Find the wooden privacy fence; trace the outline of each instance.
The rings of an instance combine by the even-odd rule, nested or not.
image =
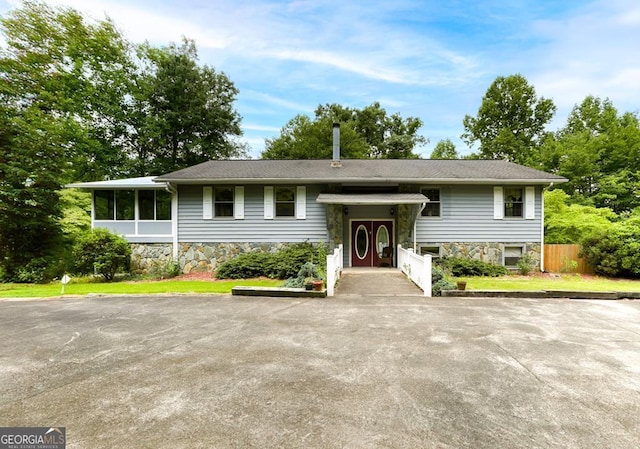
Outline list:
[[[544,263],[545,271],[559,273],[584,273],[588,274],[593,273],[593,269],[588,266],[585,259],[578,257],[580,245],[574,244],[544,244]]]

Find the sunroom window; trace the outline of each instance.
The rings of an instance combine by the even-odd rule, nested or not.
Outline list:
[[[139,220],[171,220],[171,197],[170,193],[163,190],[139,190],[138,195]]]

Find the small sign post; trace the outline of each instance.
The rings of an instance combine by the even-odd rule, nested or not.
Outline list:
[[[62,289],[62,290],[61,294],[64,295],[65,285],[69,283],[71,279],[66,273],[61,279]]]

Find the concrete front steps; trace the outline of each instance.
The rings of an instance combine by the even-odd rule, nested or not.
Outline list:
[[[472,290],[442,290],[442,297],[476,297],[480,298],[495,297],[522,298],[556,298],[579,299],[619,300],[620,299],[640,299],[640,292],[601,292],[579,291],[550,290],[536,291],[496,291],[492,290],[488,291]]]

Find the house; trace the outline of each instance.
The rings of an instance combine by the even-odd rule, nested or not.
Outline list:
[[[384,248],[400,245],[435,256],[466,256],[514,268],[522,255],[529,254],[543,267],[543,188],[567,180],[561,177],[505,161],[487,160],[341,160],[334,149],[334,160],[214,160],[160,176],[73,184],[69,186],[93,190],[92,226],[105,228],[122,235],[133,245],[133,264],[143,271],[154,264],[177,260],[183,272],[211,270],[240,253],[257,250],[272,251],[294,242],[328,243],[330,247],[344,244],[344,266],[378,266]]]

